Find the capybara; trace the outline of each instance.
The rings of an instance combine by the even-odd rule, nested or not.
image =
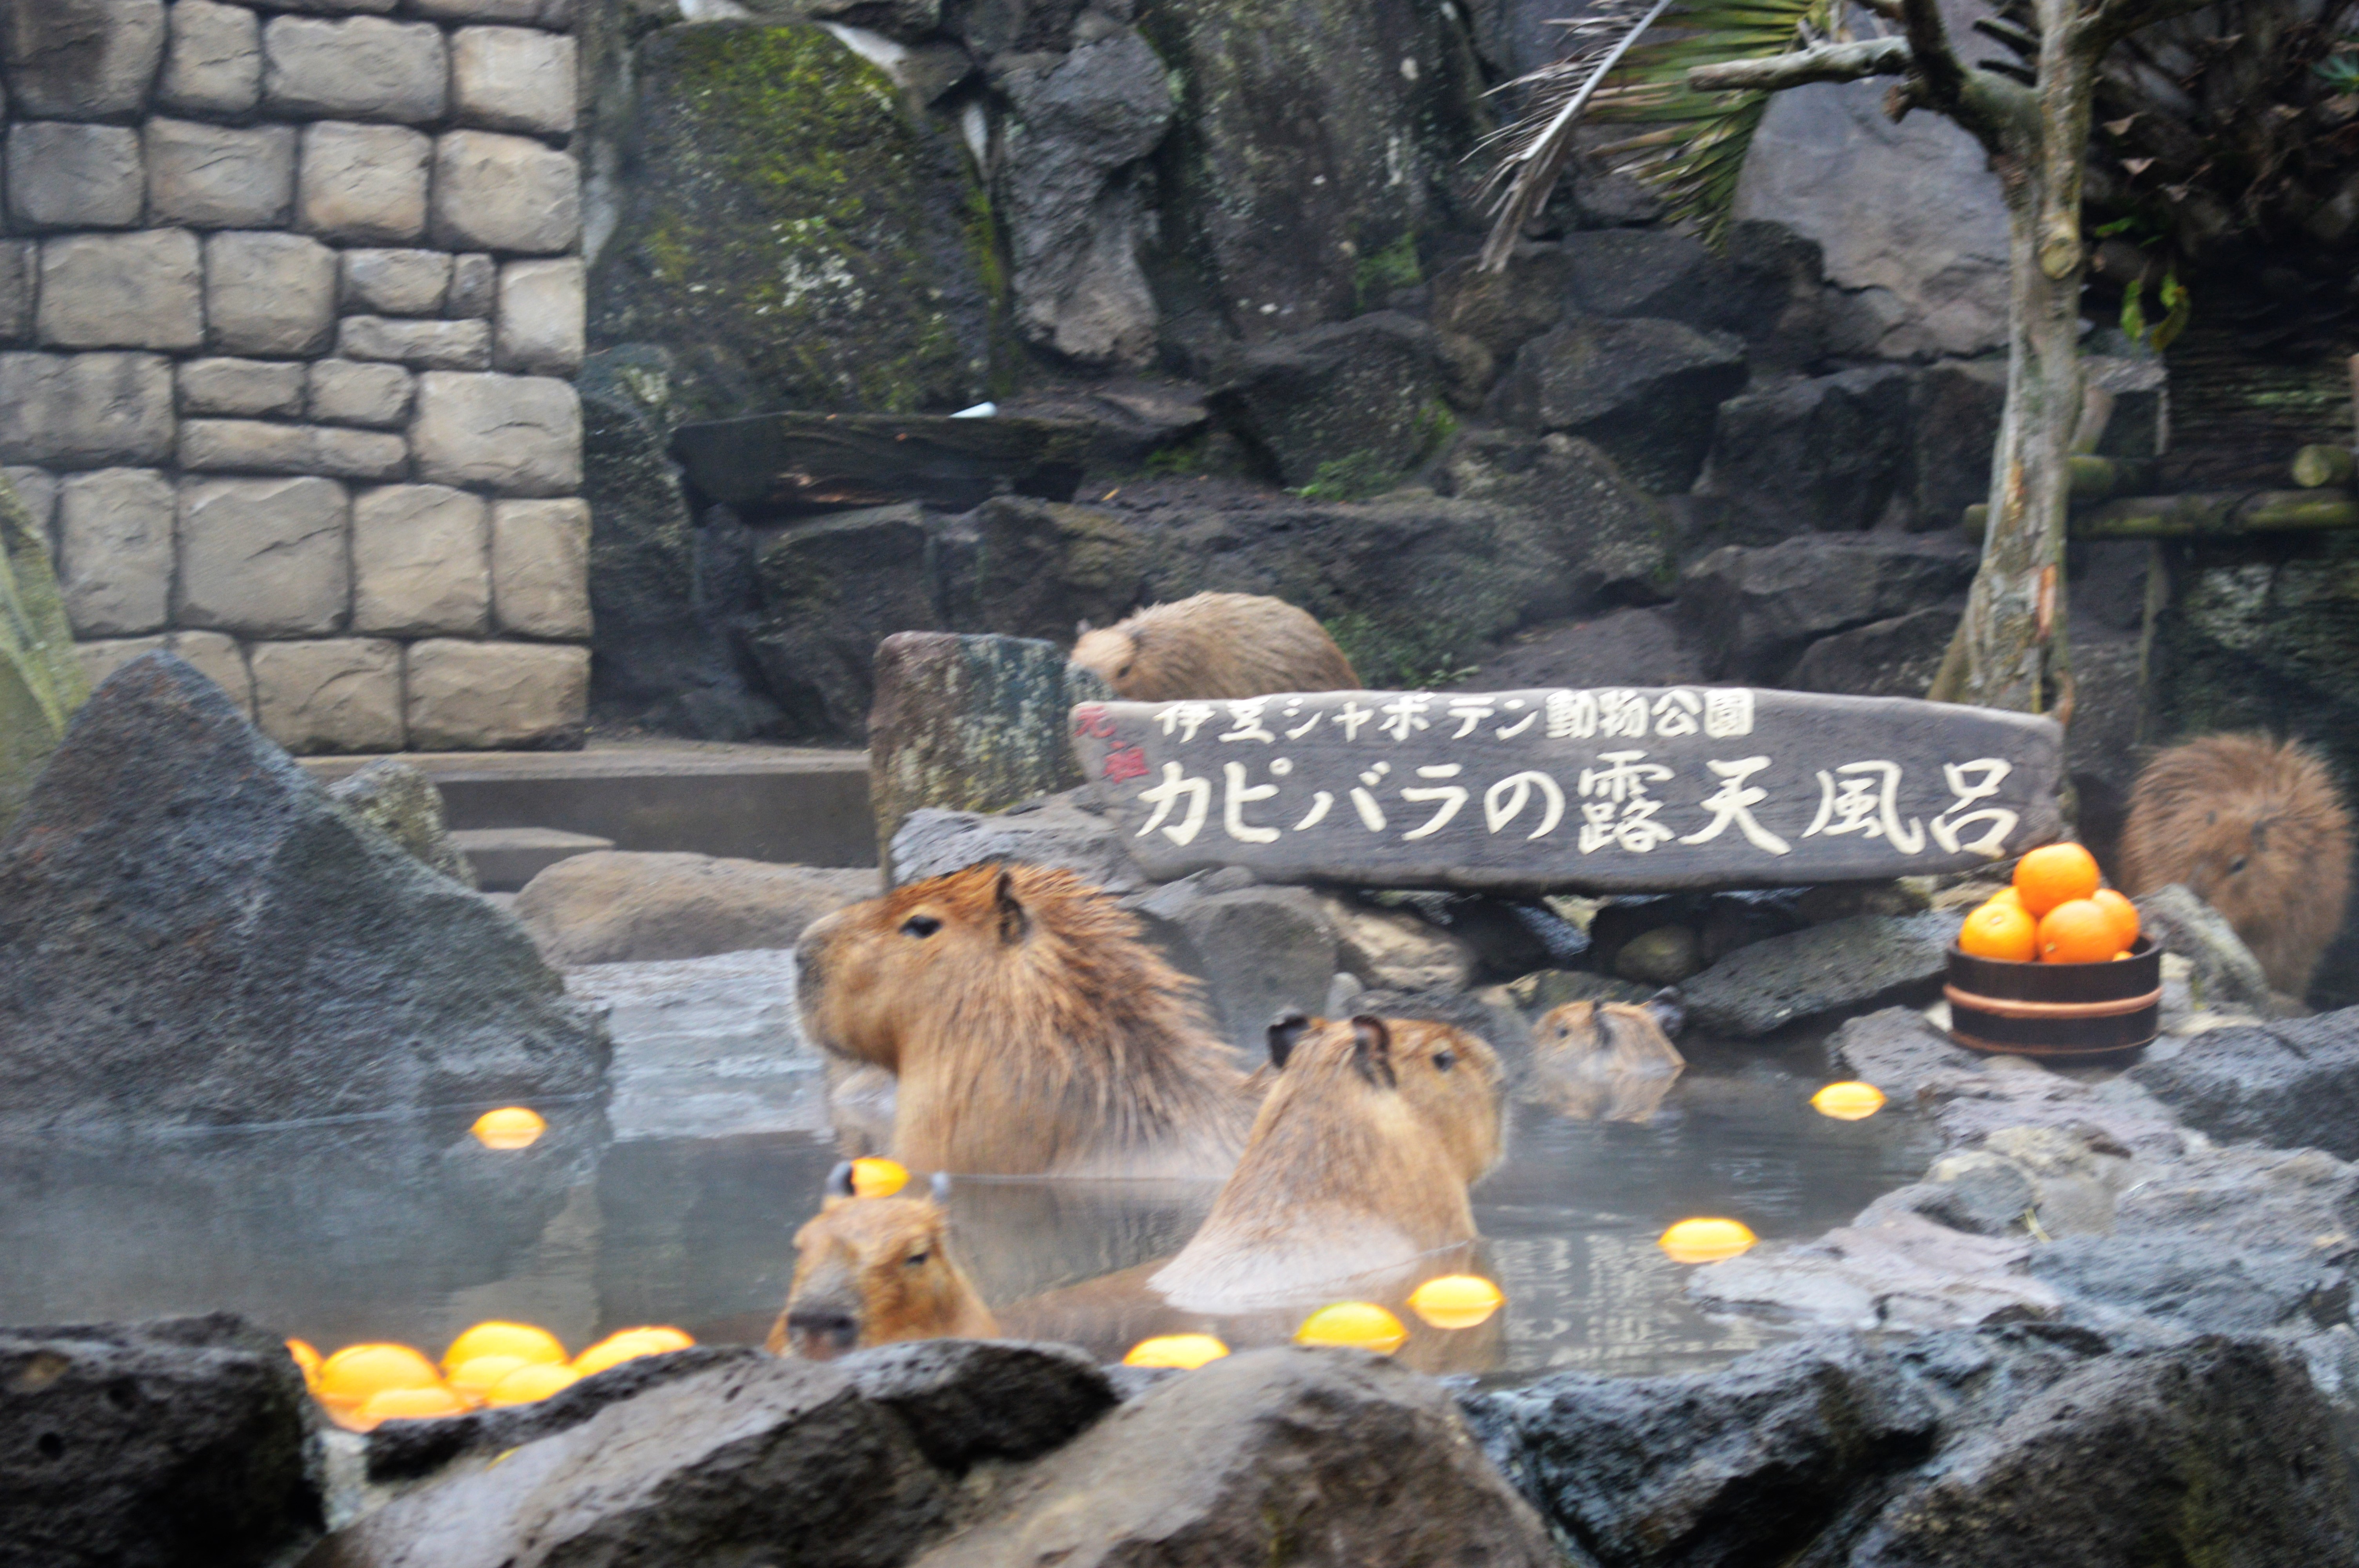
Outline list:
[[[1243,698],[1276,693],[1359,689],[1361,683],[1349,662],[1319,622],[1304,611],[1273,597],[1210,592],[1138,611],[1112,627],[1093,631],[1083,622],[1071,661],[1096,673],[1124,699],[1145,701]]]
[[[824,1050],[896,1075],[891,1155],[908,1167],[973,1173],[1120,1176],[1220,1176],[1234,1165],[1252,1120],[1254,1102],[1230,1051],[1208,1031],[1193,997],[1193,985],[1140,940],[1138,921],[1067,870],[990,863],[924,881],[827,915],[806,929],[798,946],[799,1004],[805,1031]]]
[[[2202,738],[2158,753],[2143,770],[2134,787],[2120,850],[2123,888],[2134,897],[2174,882],[2185,884],[2223,915],[2258,961],[2273,989],[2299,1001],[2321,957],[2342,923],[2349,891],[2351,844],[2349,815],[2325,763],[2299,742],[2277,742],[2261,734],[2220,734]]]
[[[1423,1254],[1473,1240],[1476,1235],[1466,1189],[1495,1162],[1501,1151],[1500,1063],[1494,1050],[1476,1035],[1438,1022],[1364,1015],[1335,1022],[1296,1016],[1271,1025],[1269,1046],[1277,1073],[1241,1161],[1190,1244],[1148,1282],[1176,1306],[1197,1311],[1233,1311],[1298,1295],[1308,1287],[1411,1264]]]
[[[1525,1091],[1527,1098],[1575,1119],[1643,1122],[1652,1118],[1685,1067],[1685,1061],[1669,1036],[1680,1015],[1668,991],[1642,1005],[1582,1000],[1564,1003],[1544,1015],[1534,1031],[1532,1073]]]
[[[766,1341],[769,1351],[821,1360],[866,1346],[906,1340],[943,1337],[988,1338],[1000,1332],[991,1313],[951,1252],[944,1208],[945,1178],[936,1175],[930,1197],[858,1197],[853,1195],[851,1162],[843,1162],[832,1172],[821,1211],[794,1238],[798,1259],[786,1303]]]

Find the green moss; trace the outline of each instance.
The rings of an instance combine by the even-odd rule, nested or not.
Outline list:
[[[69,719],[88,696],[88,687],[75,653],[42,533],[5,478],[0,478],[0,832],[4,832],[63,734]]]
[[[1320,463],[1310,481],[1291,492],[1313,501],[1348,502],[1362,499],[1391,488],[1399,475],[1393,465],[1372,452],[1360,451]]]
[[[1380,305],[1392,290],[1413,286],[1424,280],[1414,234],[1403,233],[1389,244],[1374,253],[1361,257],[1354,265],[1353,285],[1359,309],[1365,310]]]
[[[1351,611],[1321,622],[1364,681],[1379,689],[1428,689],[1451,685],[1472,673],[1473,666],[1462,664],[1463,652],[1475,641],[1465,629],[1437,622]]]

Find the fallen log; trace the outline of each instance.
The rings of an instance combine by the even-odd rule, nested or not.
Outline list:
[[[2251,492],[2216,492],[2119,498],[2074,514],[2068,520],[2068,537],[2089,539],[2241,536],[2253,534],[2336,530],[2359,526],[2359,497],[2335,491],[2297,490]],[[1981,538],[1987,525],[1987,505],[1978,504],[1965,508],[1964,529],[1971,537]]]
[[[2329,445],[2306,445],[2298,450],[2291,463],[2291,472],[2295,484],[2305,489],[2351,488],[2359,464],[2350,448]]]

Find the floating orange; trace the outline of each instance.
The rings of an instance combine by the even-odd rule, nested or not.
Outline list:
[[[581,1375],[568,1367],[545,1364],[527,1364],[510,1372],[491,1387],[484,1396],[484,1402],[494,1408],[534,1402],[560,1391],[580,1380]]]
[[[1968,914],[1957,939],[1962,951],[1976,957],[2018,962],[2031,961],[2038,956],[2037,924],[2029,914],[2019,907],[1992,901]]]
[[[1408,1303],[1416,1315],[1433,1327],[1453,1330],[1475,1326],[1490,1319],[1505,1303],[1504,1295],[1494,1281],[1480,1276],[1461,1274],[1436,1277],[1422,1282],[1408,1297]]]
[[[1658,1245],[1676,1261],[1683,1263],[1714,1262],[1739,1256],[1756,1243],[1757,1238],[1743,1222],[1722,1217],[1700,1217],[1682,1220],[1670,1226],[1658,1239]]]
[[[1820,1113],[1836,1119],[1859,1120],[1875,1115],[1887,1102],[1885,1094],[1874,1085],[1860,1081],[1842,1081],[1826,1085],[1811,1097],[1810,1105]]]
[[[2038,928],[2038,953],[2042,962],[2056,963],[2107,962],[2121,947],[2114,917],[2093,899],[2082,898],[2060,903],[2042,917]]]
[[[453,1367],[449,1373],[449,1386],[460,1395],[477,1403],[484,1402],[491,1390],[509,1374],[528,1366],[549,1364],[529,1361],[512,1355],[485,1355],[473,1357]]]
[[[385,1421],[397,1419],[437,1419],[463,1413],[472,1408],[471,1402],[446,1387],[384,1389],[370,1396],[344,1423],[357,1430],[369,1431]]]
[[[443,1379],[432,1362],[410,1346],[387,1343],[364,1343],[341,1348],[323,1361],[314,1388],[321,1401],[338,1412],[355,1412],[372,1395],[392,1389],[440,1389]]]
[[[525,1363],[563,1364],[569,1359],[560,1342],[550,1332],[534,1325],[500,1320],[489,1320],[473,1325],[452,1340],[440,1359],[446,1373],[462,1364],[484,1357],[513,1357]]]
[[[865,1198],[893,1196],[906,1186],[911,1175],[906,1167],[892,1160],[880,1157],[862,1157],[852,1162],[851,1184],[855,1195]]]
[[[471,1132],[484,1147],[505,1151],[522,1149],[536,1141],[546,1130],[547,1123],[537,1112],[524,1107],[506,1107],[484,1112],[471,1127]]]
[[[629,1359],[692,1347],[695,1339],[678,1328],[664,1326],[644,1326],[618,1331],[582,1352],[571,1364],[578,1376],[588,1377]]]
[[[2101,875],[2095,860],[2084,847],[2072,843],[2059,843],[2033,849],[2019,859],[2014,875],[2014,885],[2027,913],[2042,917],[2063,903],[2087,899],[2099,889]]]
[[[315,1386],[323,1361],[316,1348],[306,1341],[297,1338],[289,1338],[284,1342],[287,1350],[302,1373],[308,1387]]]
[[[2090,899],[2105,910],[2114,920],[2118,947],[2125,950],[2132,947],[2140,933],[2141,925],[2138,911],[2128,898],[2115,890],[2100,888]]]
[[[1305,1319],[1295,1336],[1297,1344],[1356,1347],[1388,1356],[1397,1350],[1409,1335],[1397,1317],[1381,1305],[1362,1302],[1345,1302],[1321,1308]]]
[[[1231,1354],[1227,1346],[1217,1337],[1203,1334],[1181,1334],[1154,1336],[1138,1342],[1123,1358],[1124,1366],[1191,1369]]]

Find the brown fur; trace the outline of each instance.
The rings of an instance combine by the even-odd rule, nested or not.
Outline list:
[[[2135,785],[2121,847],[2122,882],[2133,897],[2174,882],[2183,883],[2220,912],[2257,959],[2273,988],[2298,1000],[2307,989],[2317,961],[2341,925],[2349,893],[2351,843],[2350,817],[2324,762],[2306,747],[2256,734],[2212,735],[2164,752],[2150,761]]]
[[[1082,632],[1071,661],[1101,675],[1122,698],[1144,701],[1242,698],[1276,693],[1360,689],[1361,682],[1349,662],[1318,622],[1305,612],[1275,598],[1231,593],[1201,593],[1184,600],[1147,607],[1110,628]]]
[[[1233,1310],[1298,1293],[1308,1285],[1392,1269],[1476,1237],[1466,1189],[1495,1162],[1501,1151],[1500,1064],[1491,1046],[1471,1033],[1431,1022],[1360,1017],[1347,1022],[1304,1021],[1255,1123],[1246,1151],[1195,1238],[1150,1283],[1178,1306],[1196,1310]]]
[[[794,1238],[799,1256],[787,1302],[766,1341],[769,1351],[820,1360],[883,1343],[938,1337],[986,1338],[999,1335],[995,1318],[950,1250],[946,1214],[930,1198],[864,1198],[831,1195]]]
[[[988,864],[922,881],[825,916],[806,930],[798,947],[804,1030],[825,1050],[897,1075],[892,1155],[908,1167],[974,1173],[1130,1176],[1221,1175],[1236,1161],[1253,1110],[1231,1053],[1206,1030],[1189,981],[1141,942],[1136,920],[1068,871]]]
[[[1533,1071],[1527,1097],[1574,1119],[1643,1122],[1652,1118],[1685,1067],[1683,1059],[1654,1013],[1642,1005],[1575,1001],[1560,1005],[1545,1015],[1535,1029]]]

